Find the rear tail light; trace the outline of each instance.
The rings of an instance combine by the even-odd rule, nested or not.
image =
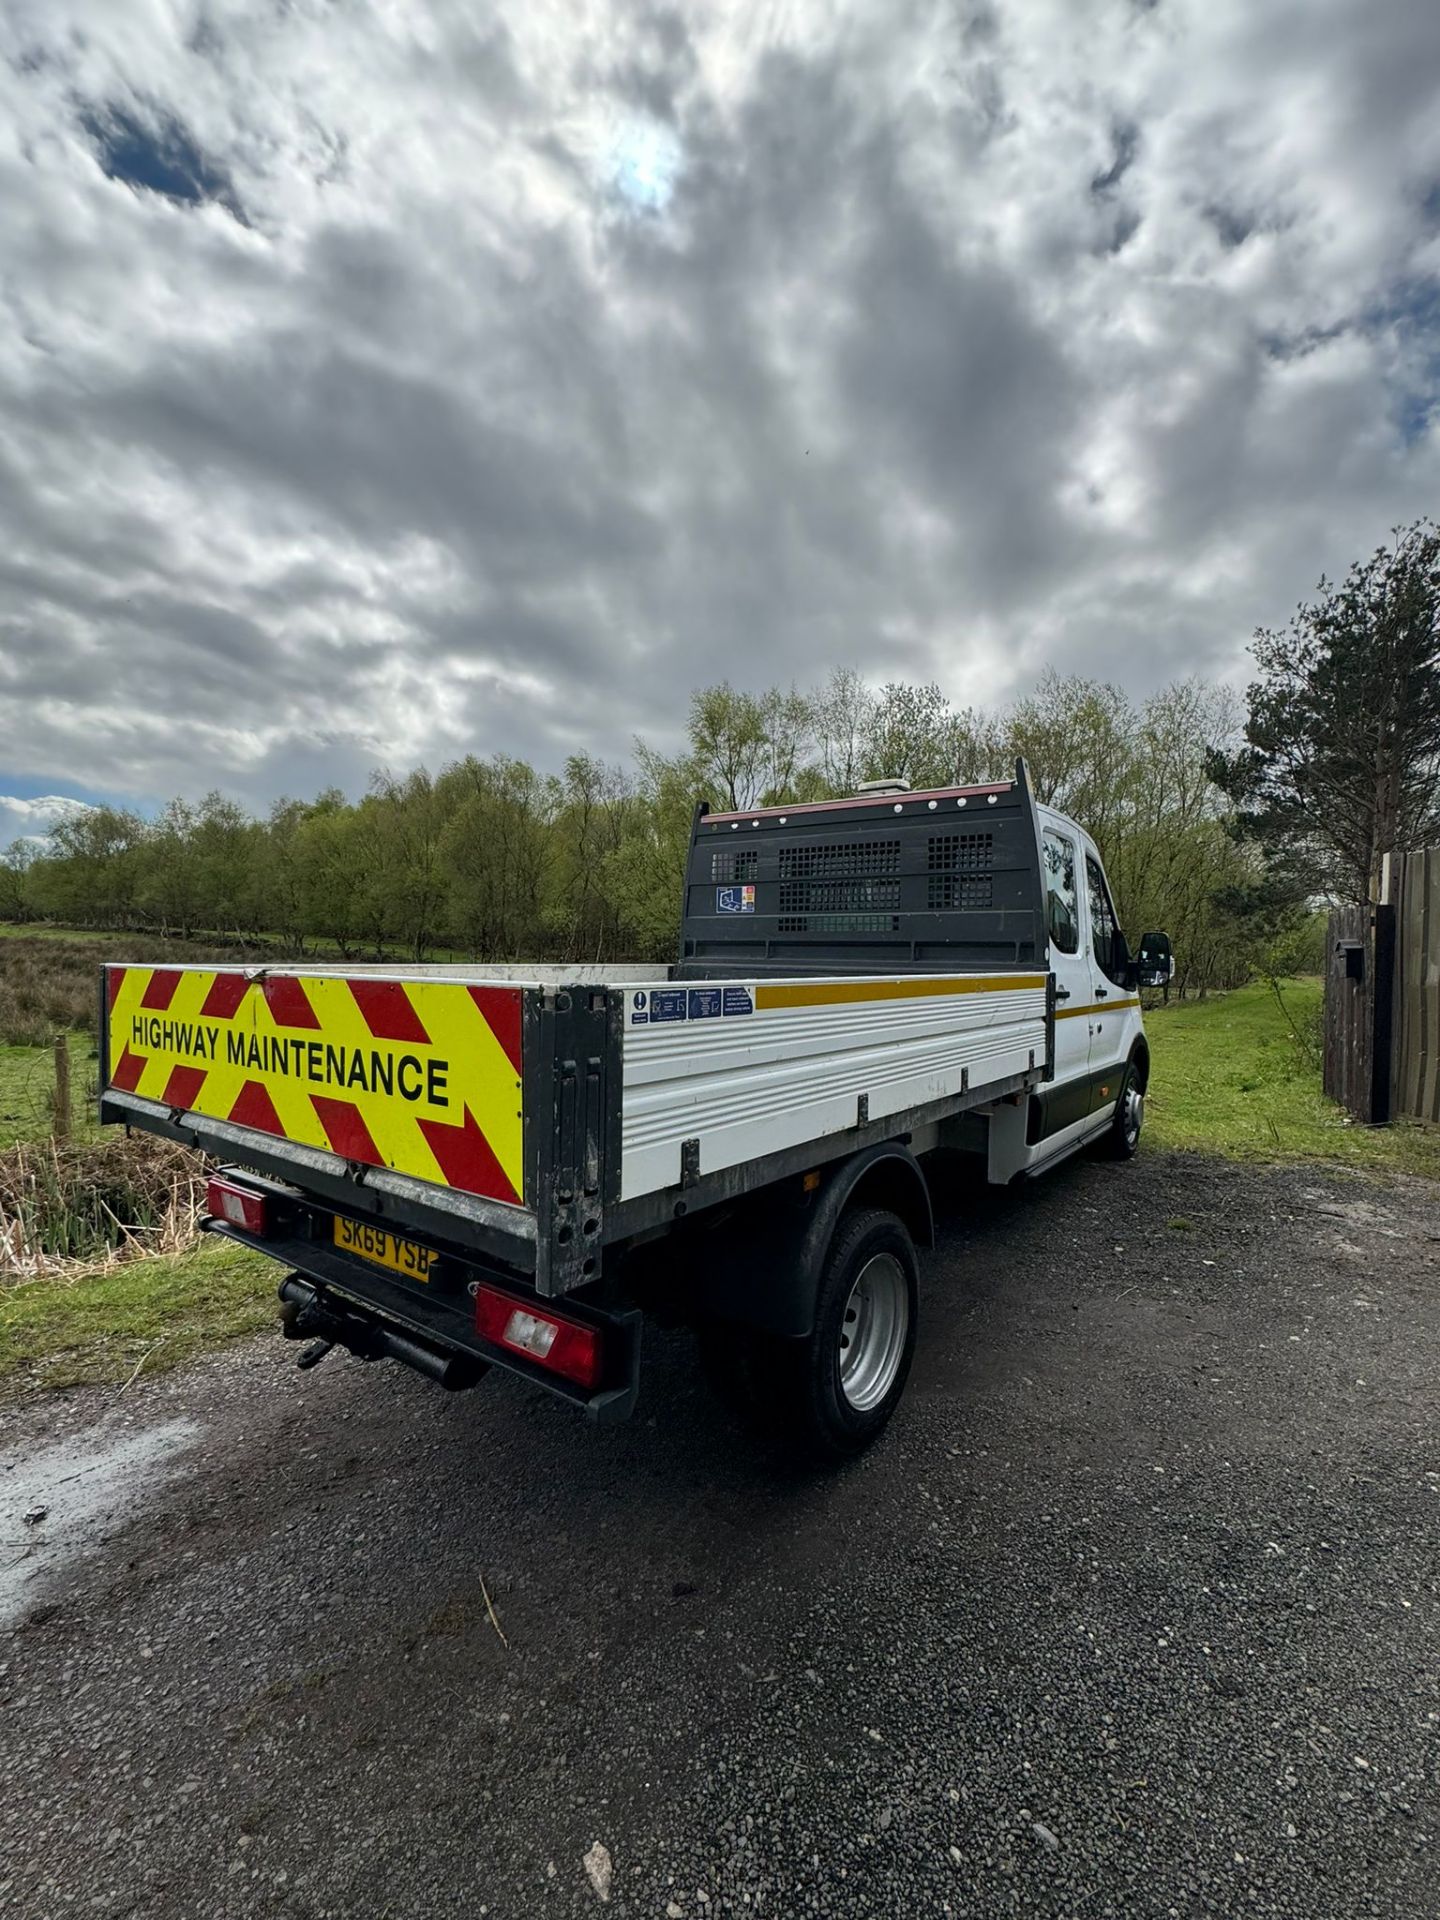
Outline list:
[[[268,1231],[269,1210],[266,1196],[236,1183],[213,1177],[207,1184],[206,1204],[209,1215],[261,1237]]]
[[[602,1338],[599,1330],[529,1304],[521,1306],[513,1296],[481,1284],[475,1294],[476,1330],[484,1338],[588,1389],[599,1384],[602,1362]]]

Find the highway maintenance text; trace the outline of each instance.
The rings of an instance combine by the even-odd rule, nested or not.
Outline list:
[[[448,1106],[449,1060],[431,1058],[423,1061],[417,1054],[250,1031],[199,1021],[176,1020],[149,1013],[136,1013],[131,1019],[130,1044],[136,1051],[185,1056],[212,1064],[222,1060],[226,1065],[259,1074],[278,1074],[332,1088],[382,1094],[441,1107]]]

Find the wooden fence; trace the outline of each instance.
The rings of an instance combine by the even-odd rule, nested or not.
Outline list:
[[[1399,856],[1393,864],[1392,894],[1396,901],[1396,930],[1393,990],[1392,1110],[1396,1113],[1440,1124],[1440,846]]]
[[[1369,906],[1347,906],[1332,911],[1329,923],[1329,954],[1325,1001],[1324,1090],[1363,1123],[1380,1125],[1397,1115],[1440,1123],[1440,847],[1394,856],[1388,863],[1385,899]]]
[[[1354,904],[1332,910],[1329,919],[1329,954],[1324,1007],[1324,1091],[1357,1118],[1369,1124],[1388,1117],[1388,1112],[1377,1112],[1377,1095],[1385,1076],[1376,1072],[1374,1041],[1375,971],[1375,941],[1372,909]]]

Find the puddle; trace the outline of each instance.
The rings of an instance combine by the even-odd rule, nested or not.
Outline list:
[[[110,1438],[95,1433],[58,1442],[37,1452],[0,1456],[0,1627],[12,1626],[38,1601],[47,1578],[94,1550],[116,1521],[162,1491],[178,1467],[178,1456],[199,1430],[195,1421],[180,1419]]]

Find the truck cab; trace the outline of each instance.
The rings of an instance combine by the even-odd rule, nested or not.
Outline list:
[[[1037,806],[1048,940],[1048,965],[1054,984],[1053,1064],[1051,1081],[1030,1096],[1023,1139],[993,1141],[989,1177],[995,1182],[1042,1170],[1110,1129],[1118,1147],[1128,1154],[1138,1147],[1150,1062],[1141,1013],[1139,968],[1123,935],[1098,848],[1081,826],[1048,806]]]

